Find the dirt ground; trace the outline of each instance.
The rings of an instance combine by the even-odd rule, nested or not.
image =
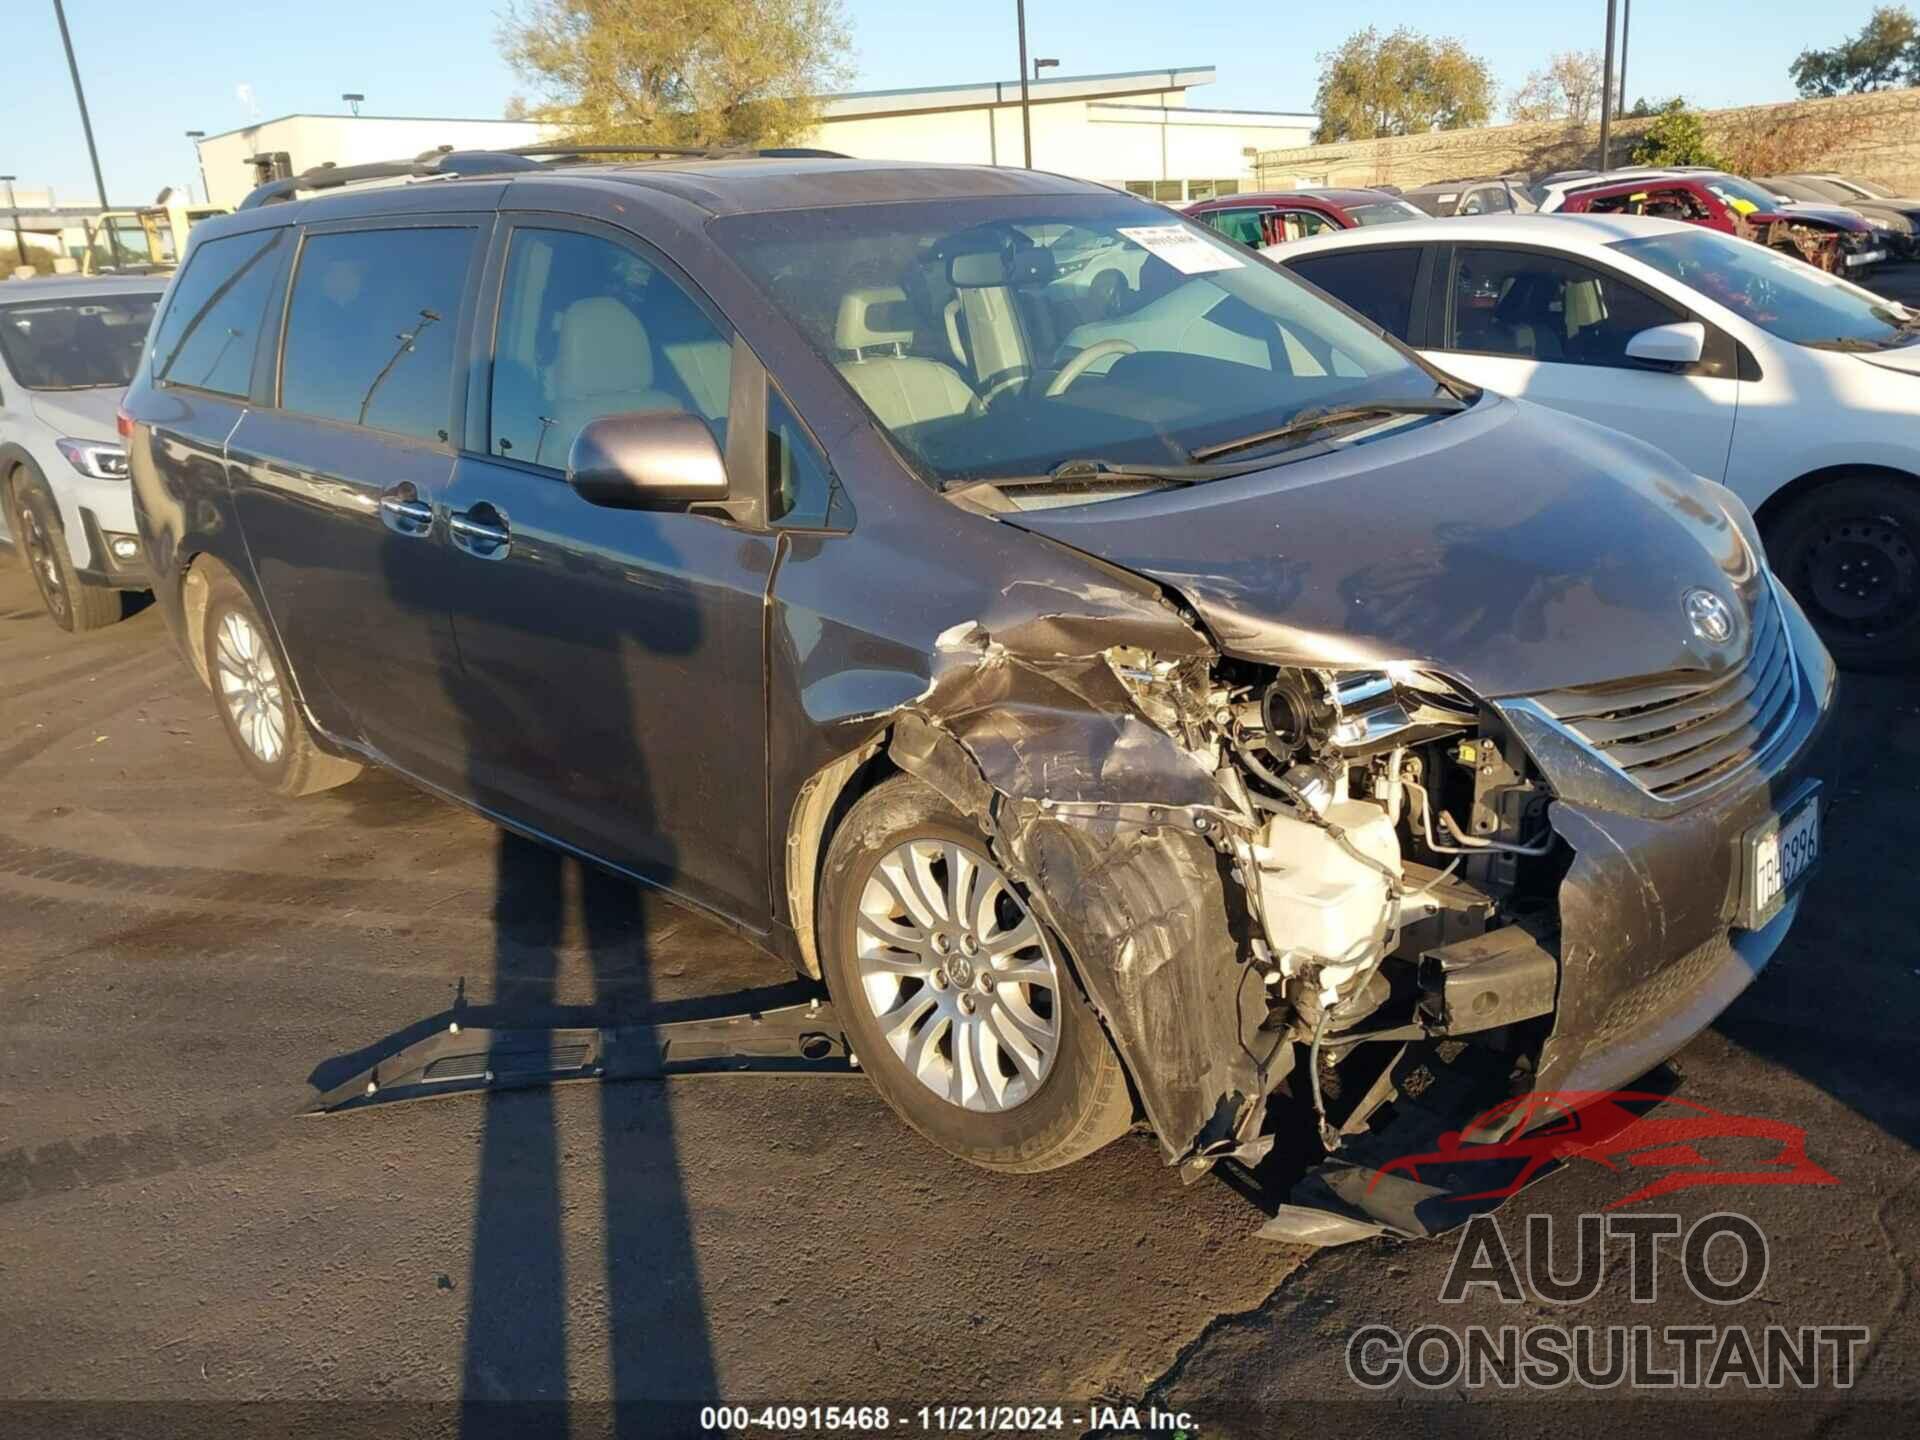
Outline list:
[[[1220,1182],[1181,1187],[1141,1136],[1048,1177],[993,1177],[947,1159],[900,1126],[861,1079],[714,1077],[452,1099],[319,1120],[296,1114],[311,1097],[388,1049],[446,1023],[675,1017],[712,994],[790,979],[713,925],[520,841],[378,773],[308,801],[283,802],[252,787],[152,610],[87,637],[55,631],[16,560],[0,551],[0,1431],[146,1434],[171,1421],[198,1435],[319,1423],[329,1433],[697,1433],[701,1403],[891,1403],[904,1435],[908,1403],[1062,1402],[1069,1434],[1096,1428],[1098,1400],[1193,1411],[1203,1433],[1542,1431],[1615,1431],[1630,1415],[1616,1396],[1360,1390],[1345,1372],[1347,1339],[1363,1324],[1572,1322],[1536,1302],[1440,1301],[1454,1243],[1370,1244],[1314,1255],[1255,1239],[1258,1212]],[[1920,975],[1906,862],[1920,849],[1920,682],[1851,678],[1828,742],[1828,853],[1791,941],[1752,989],[1679,1059],[1688,1100],[1805,1126],[1809,1152],[1839,1183],[1684,1190],[1653,1205],[1690,1220],[1720,1209],[1752,1216],[1770,1240],[1766,1286],[1732,1315],[1680,1294],[1635,1307],[1619,1264],[1576,1323],[1866,1324],[1873,1332],[1851,1391],[1699,1393],[1680,1412],[1690,1431],[1911,1432],[1920,1408],[1912,1298],[1920,1239],[1920,1110],[1912,1080]],[[1571,1219],[1622,1197],[1638,1178],[1579,1164],[1529,1190],[1501,1215],[1513,1235],[1531,1211]]]

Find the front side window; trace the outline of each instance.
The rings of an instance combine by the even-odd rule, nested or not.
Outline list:
[[[1615,241],[1610,247],[1685,284],[1780,339],[1817,348],[1875,350],[1920,343],[1920,312],[1820,271],[1794,257],[1716,232],[1700,231]]]
[[[512,234],[496,332],[490,428],[491,453],[563,470],[574,439],[587,422],[613,413],[675,410],[702,416],[723,448],[731,381],[731,343],[678,283],[645,257],[608,239],[580,232],[521,228]]]
[[[714,221],[709,232],[757,281],[913,464],[938,485],[1048,474],[1067,461],[1161,464],[1284,426],[1310,408],[1431,401],[1443,391],[1433,375],[1403,351],[1298,282],[1203,226],[1126,197],[1070,195],[957,199],[733,216]]]
[[[1208,212],[1200,217],[1202,221],[1219,233],[1249,248],[1257,248],[1266,242],[1263,231],[1263,218],[1273,212],[1262,208],[1240,208]]]
[[[281,378],[281,407],[291,411],[429,441],[446,441],[450,421],[456,328],[476,232],[466,227],[389,228],[310,235],[302,248],[289,305]]]
[[[104,293],[78,297],[0,305],[0,351],[17,382],[30,390],[67,390],[125,386],[133,379],[158,296],[151,294],[116,295]]]
[[[1275,243],[1286,243],[1335,231],[1339,228],[1333,222],[1317,212],[1303,210],[1283,210],[1274,217],[1272,224],[1276,232]]]
[[[1555,363],[1627,365],[1626,344],[1643,329],[1685,321],[1686,315],[1616,277],[1559,256],[1499,249],[1463,247],[1457,252],[1446,348]]]
[[[155,380],[239,398],[248,394],[258,340],[279,267],[286,230],[228,236],[202,243],[190,256],[186,270],[178,278],[151,340],[151,363]]]
[[[1289,261],[1289,268],[1403,341],[1410,338],[1412,304],[1421,251],[1416,245],[1364,250],[1339,250]]]
[[[1380,200],[1342,206],[1348,216],[1358,227],[1426,219],[1426,215],[1417,206],[1396,197],[1384,197]]]
[[[828,463],[779,392],[769,389],[767,398],[766,433],[766,459],[771,518],[782,525],[799,528],[850,529],[852,522],[852,506]]]

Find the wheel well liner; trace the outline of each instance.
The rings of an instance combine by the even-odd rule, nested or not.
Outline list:
[[[1850,478],[1877,478],[1920,485],[1920,475],[1887,466],[1867,464],[1839,464],[1814,470],[1798,476],[1768,496],[1755,513],[1755,518],[1763,533],[1805,497],[1834,482]]]
[[[205,644],[205,617],[212,584],[217,572],[238,581],[239,577],[230,566],[213,554],[203,551],[195,554],[186,562],[180,584],[183,625],[189,658],[202,683],[211,690],[212,684]]]

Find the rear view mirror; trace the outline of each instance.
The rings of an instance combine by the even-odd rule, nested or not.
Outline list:
[[[1684,322],[1653,327],[1636,333],[1627,343],[1625,353],[1629,358],[1654,363],[1681,366],[1696,364],[1702,359],[1706,337],[1704,325],[1698,322]]]
[[[948,262],[948,281],[955,289],[1044,286],[1056,277],[1057,265],[1050,249],[1036,247],[1011,251],[973,251],[953,255]]]
[[[566,477],[573,489],[590,503],[612,508],[643,509],[725,501],[728,497],[728,480],[723,457],[706,423],[696,415],[675,411],[622,412],[593,419],[580,429],[569,450]]]

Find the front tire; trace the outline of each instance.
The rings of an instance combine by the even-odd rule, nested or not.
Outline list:
[[[316,746],[295,699],[290,670],[269,629],[244,589],[229,575],[222,574],[211,580],[204,620],[203,642],[209,679],[223,727],[248,770],[259,782],[285,796],[300,796],[339,786],[358,776],[361,766],[326,754]]]
[[[1836,660],[1844,668],[1874,672],[1905,668],[1920,660],[1920,485],[1872,473],[1838,477],[1796,500],[1768,526],[1765,537],[1771,565],[1800,602]]]
[[[124,609],[119,591],[85,581],[73,566],[64,529],[50,495],[37,484],[24,478],[16,479],[15,505],[20,553],[28,567],[50,618],[62,629],[72,634],[102,628],[123,618]]]
[[[822,880],[819,935],[824,973],[853,1048],[885,1100],[908,1125],[951,1154],[987,1169],[1033,1173],[1066,1166],[1110,1142],[1131,1127],[1133,1107],[1124,1072],[1102,1027],[1079,991],[1060,946],[1032,914],[1017,886],[1000,870],[981,834],[923,782],[901,775],[876,787],[852,806],[828,850]]]

